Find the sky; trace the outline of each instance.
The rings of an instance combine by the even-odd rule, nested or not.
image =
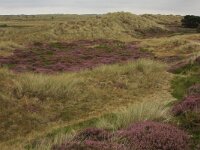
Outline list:
[[[137,14],[171,14],[184,15],[188,14],[195,15],[200,15],[200,0],[0,0],[0,15],[8,15],[15,14],[13,15],[22,14],[28,14],[26,15],[35,14],[100,14],[104,13],[122,11],[131,12]]]

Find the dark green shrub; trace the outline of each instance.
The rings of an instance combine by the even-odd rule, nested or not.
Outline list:
[[[184,17],[181,22],[182,22],[182,25],[187,28],[197,28],[199,26],[200,22],[200,17],[198,16],[188,15]]]

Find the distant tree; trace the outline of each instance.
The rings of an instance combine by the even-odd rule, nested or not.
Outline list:
[[[200,17],[198,16],[189,15],[185,16],[182,20],[182,24],[184,27],[191,28],[197,28],[199,26],[200,22]]]

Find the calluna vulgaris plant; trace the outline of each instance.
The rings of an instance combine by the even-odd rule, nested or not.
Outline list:
[[[139,150],[188,150],[189,148],[188,144],[189,140],[189,136],[183,131],[180,130],[173,126],[168,124],[160,123],[150,121],[146,121],[144,122],[140,122],[132,125],[127,129],[119,133],[123,141],[125,139],[130,147],[130,149]]]
[[[185,132],[180,130],[173,126],[166,124],[149,121],[144,121],[146,122],[141,122],[133,124],[129,128],[120,130],[113,133],[108,132],[102,129],[97,129],[93,128],[87,129],[79,133],[75,137],[71,142],[67,141],[60,145],[56,145],[52,148],[55,150],[82,150],[80,149],[87,150],[159,150],[157,149],[164,150],[189,150],[188,144],[189,140],[189,136]]]
[[[200,111],[200,94],[196,94],[198,95],[192,95],[188,96],[182,101],[176,105],[174,106],[172,110],[174,115],[177,116],[188,112],[191,111],[197,112]]]
[[[76,141],[72,142],[66,142],[64,143],[60,146],[55,146],[54,145],[53,150],[130,150],[124,146],[124,145],[116,143],[112,143],[99,141],[85,140],[87,141],[80,142]]]
[[[190,95],[185,98],[183,98],[185,99],[173,107],[172,111],[173,113],[177,118],[182,127],[184,127],[191,130],[196,131],[200,131],[200,98],[200,94],[195,94],[197,95]]]

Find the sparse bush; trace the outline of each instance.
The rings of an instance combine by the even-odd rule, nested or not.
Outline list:
[[[119,135],[117,136],[121,137],[121,140],[125,140],[128,146],[129,144],[131,148],[131,149],[140,150],[159,150],[157,149],[164,150],[189,150],[189,137],[186,133],[171,125],[160,123],[148,121],[144,121],[146,122],[141,122],[133,124],[129,128],[118,133]]]

